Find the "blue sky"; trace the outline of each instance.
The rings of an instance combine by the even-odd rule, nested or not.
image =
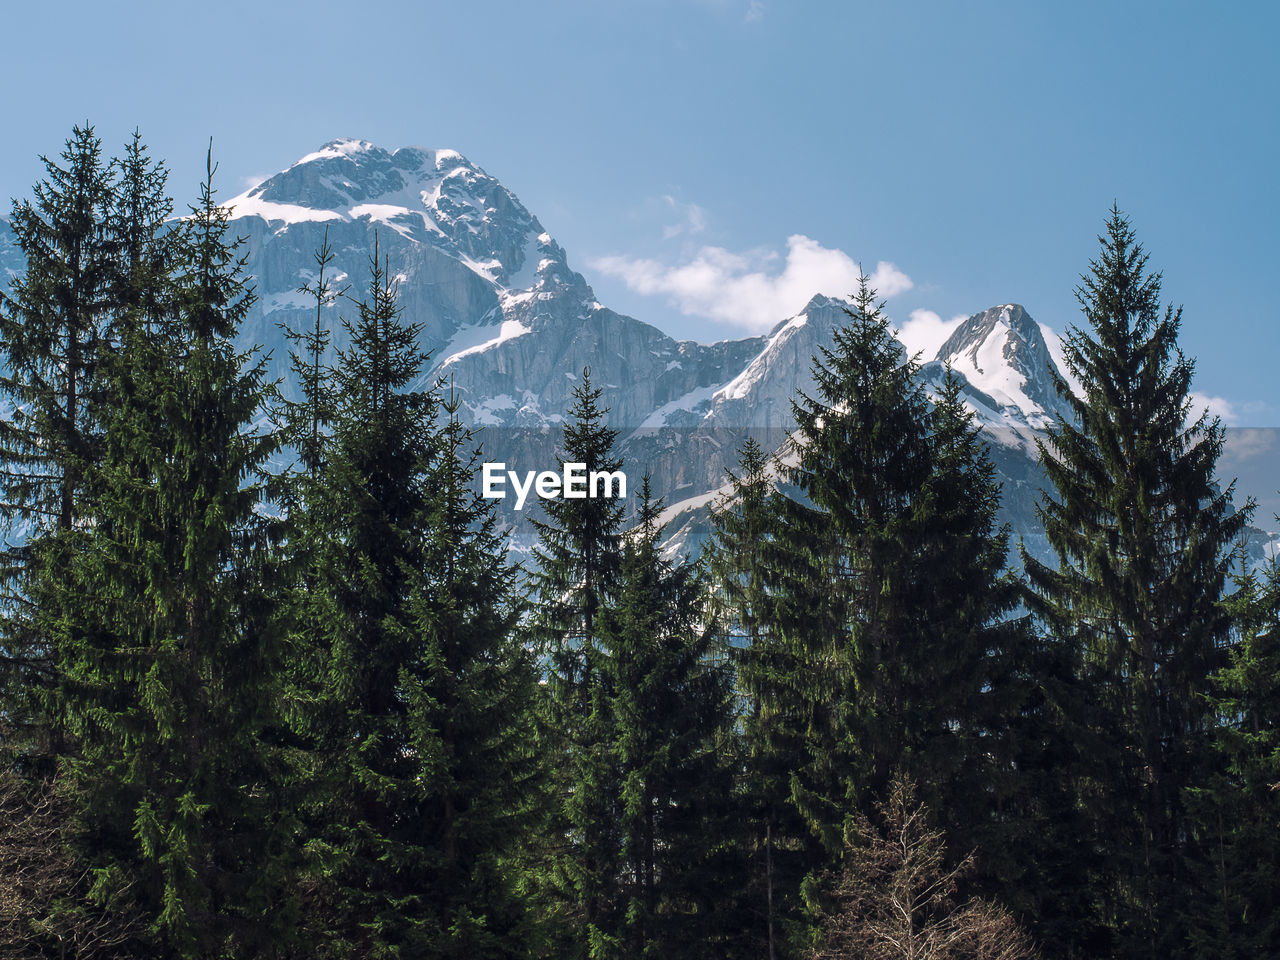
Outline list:
[[[757,331],[802,305],[811,292],[845,293],[854,261],[877,275],[893,316],[924,344],[953,317],[1014,300],[1059,332],[1080,318],[1072,293],[1113,199],[1128,214],[1164,280],[1165,299],[1185,305],[1182,347],[1198,360],[1195,388],[1236,426],[1280,426],[1280,401],[1273,396],[1280,337],[1276,296],[1280,66],[1274,47],[1280,15],[1271,3],[1236,3],[1224,14],[1191,3],[818,2],[814,0],[603,0],[365,3],[190,3],[170,1],[117,8],[101,2],[6,10],[6,133],[0,150],[0,196],[24,195],[40,173],[38,153],[56,153],[74,123],[90,119],[113,151],[136,125],[171,168],[178,197],[193,197],[212,135],[226,198],[337,136],[362,137],[389,148],[410,144],[457,149],[503,181],[542,221],[606,304],[678,335],[710,340]]]

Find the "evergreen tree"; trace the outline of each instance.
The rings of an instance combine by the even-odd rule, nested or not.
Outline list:
[[[212,160],[199,199],[176,238],[173,315],[161,324],[153,309],[166,286],[136,288],[115,328],[118,340],[102,358],[104,449],[84,484],[92,520],[72,580],[88,616],[63,623],[72,718],[80,750],[73,767],[88,799],[82,818],[99,880],[98,898],[130,885],[150,923],[152,949],[165,956],[218,957],[229,951],[263,955],[281,939],[280,882],[273,874],[287,816],[273,805],[271,756],[259,736],[274,704],[278,654],[270,619],[269,522],[258,515],[260,472],[276,441],[252,427],[267,394],[260,361],[237,352],[232,341],[251,301],[227,227],[227,213],[214,202]]]
[[[0,352],[3,356],[0,390],[12,413],[0,420],[0,492],[9,544],[0,558],[0,577],[3,581],[3,708],[17,735],[29,740],[28,752],[46,759],[65,750],[65,719],[60,703],[59,653],[51,636],[67,613],[68,596],[59,590],[75,547],[73,529],[81,515],[79,505],[85,472],[98,453],[101,438],[96,391],[98,353],[108,323],[117,252],[109,224],[114,200],[112,176],[92,126],[75,127],[58,162],[42,156],[47,178],[35,184],[33,200],[14,203],[11,226],[28,263],[25,275],[14,280],[9,296],[0,295]]]
[[[770,628],[797,654],[798,671],[779,678],[806,724],[807,753],[793,777],[793,800],[827,851],[839,850],[843,825],[861,798],[884,792],[891,771],[900,765],[932,790],[955,791],[975,755],[973,740],[989,731],[980,696],[990,677],[989,651],[1001,641],[999,623],[1016,601],[1011,585],[999,579],[1006,543],[994,520],[999,494],[985,449],[959,399],[958,384],[950,382],[931,413],[915,364],[904,355],[864,278],[845,326],[814,368],[820,398],[803,397],[794,407],[802,445],[791,478],[803,499],[779,499],[779,532],[763,554],[773,596]]]
[[[794,494],[775,498],[776,520],[758,554],[767,594],[767,645],[746,674],[770,722],[768,754],[790,762],[788,801],[805,826],[803,859],[804,868],[814,873],[840,854],[846,829],[887,787],[895,768],[917,779],[959,843],[971,843],[992,811],[989,778],[994,774],[1005,692],[997,688],[1004,657],[1015,651],[1024,634],[1004,622],[1018,598],[1012,583],[1002,575],[1006,540],[994,522],[1000,496],[984,446],[959,399],[958,383],[948,383],[932,410],[914,362],[905,356],[864,277],[849,312],[849,323],[814,363],[818,397],[802,396],[793,408],[798,426],[798,464],[788,472]]]
[[[337,290],[325,274],[335,258],[326,227],[321,246],[314,254],[317,271],[315,282],[302,285],[297,292],[311,297],[315,303],[315,320],[312,328],[296,331],[282,325],[282,329],[291,346],[291,367],[301,395],[301,401],[285,405],[284,418],[288,426],[288,438],[298,451],[299,461],[308,483],[314,484],[323,459],[324,442],[333,419],[334,399],[331,395],[331,375],[324,361],[330,344],[331,335],[325,324],[325,311],[347,293],[349,285]]]
[[[539,604],[529,624],[530,638],[543,657],[546,678],[544,700],[546,741],[543,748],[556,801],[548,832],[556,845],[548,851],[549,875],[542,879],[542,908],[554,941],[551,954],[558,957],[614,957],[621,948],[616,932],[624,928],[619,883],[624,871],[620,825],[621,774],[610,746],[614,722],[607,650],[602,642],[602,616],[616,597],[621,554],[622,505],[609,497],[545,500],[546,519],[533,521],[540,539],[534,553],[538,568],[530,575]],[[564,431],[562,463],[584,463],[587,471],[613,472],[622,468],[612,449],[618,433],[604,423],[607,410],[600,405],[601,390],[592,386],[589,369],[584,369]]]
[[[1214,677],[1214,706],[1219,717],[1213,738],[1218,770],[1206,785],[1189,789],[1189,812],[1203,847],[1196,864],[1194,904],[1188,916],[1192,954],[1198,960],[1215,960],[1274,955],[1280,950],[1280,839],[1275,828],[1280,819],[1280,567],[1273,558],[1261,573],[1247,568],[1242,554],[1240,569],[1233,574],[1234,593],[1223,603],[1235,626],[1229,661]]]
[[[309,869],[305,898],[310,946],[321,956],[503,958],[526,953],[529,927],[515,889],[515,874],[530,825],[537,784],[530,721],[535,689],[531,656],[513,640],[517,614],[493,510],[470,484],[479,459],[475,436],[460,424],[456,397],[442,404],[438,391],[410,390],[428,359],[417,347],[421,327],[402,320],[395,284],[374,248],[369,291],[354,322],[346,322],[350,343],[331,374],[319,364],[325,338],[319,312],[330,292],[324,278],[328,247],[317,254],[317,330],[305,339],[304,400],[295,411],[295,435],[304,463],[291,524],[298,579],[290,613],[297,655],[295,725],[304,773]]]
[[[765,956],[775,960],[799,923],[799,887],[806,868],[800,842],[807,832],[790,801],[790,777],[793,760],[803,751],[803,734],[799,724],[782,708],[792,702],[784,690],[785,679],[802,668],[780,635],[765,628],[770,619],[770,597],[760,556],[774,538],[777,514],[768,460],[754,438],[748,438],[739,452],[738,472],[729,471],[729,492],[712,508],[713,538],[707,556],[714,592],[714,621],[725,632],[735,666],[741,747],[743,754],[739,801],[745,823],[740,842],[750,855],[745,908],[752,942],[765,945]]]
[[[108,225],[116,257],[108,294],[113,319],[107,330],[108,343],[116,343],[121,339],[120,323],[139,324],[150,333],[172,319],[174,260],[179,233],[167,223],[173,211],[173,204],[167,189],[168,171],[163,161],[153,161],[139,131],[135,130],[121,157],[113,162],[116,178],[112,208],[108,215]]]
[[[794,759],[790,797],[818,845],[809,851],[812,867],[839,853],[845,823],[867,796],[881,792],[919,728],[920,689],[914,683],[928,656],[918,626],[926,611],[918,551],[927,538],[927,519],[916,509],[929,479],[928,403],[914,365],[903,353],[864,278],[849,314],[849,324],[835,333],[833,347],[823,349],[813,368],[818,397],[801,396],[793,405],[799,439],[799,463],[788,475],[799,496],[779,499],[778,538],[763,552],[773,597],[771,629],[793,653],[792,669],[780,679],[789,712],[802,731],[804,746]]]
[[[532,521],[540,539],[535,552],[537,571],[535,581],[541,605],[535,627],[537,639],[553,659],[553,674],[572,686],[581,687],[579,675],[598,632],[600,613],[614,591],[621,554],[620,541],[623,506],[610,497],[548,499],[544,504],[546,519]],[[569,412],[570,421],[564,429],[562,463],[583,463],[587,472],[616,472],[623,466],[613,452],[618,432],[604,423],[608,410],[599,404],[604,391],[591,385],[590,368],[584,368],[582,380],[572,391],[574,403]]]
[[[11,219],[15,238],[27,259],[27,273],[14,281],[11,294],[4,297],[0,326],[7,368],[1,384],[15,411],[0,427],[4,456],[3,499],[12,521],[23,523],[28,538],[48,530],[70,530],[75,519],[78,488],[87,462],[92,460],[98,427],[91,421],[95,412],[91,389],[100,342],[106,325],[117,252],[107,225],[115,199],[111,173],[92,126],[76,127],[61,156],[65,166],[42,156],[48,178],[34,185],[34,201],[15,202]]]
[[[1008,853],[1009,839],[998,823],[998,812],[1017,788],[1011,743],[1020,739],[1013,727],[1029,691],[1020,669],[1029,657],[1030,636],[1025,619],[1010,619],[1022,595],[1019,582],[1006,569],[1009,532],[997,523],[1001,492],[982,432],[961,399],[961,381],[946,371],[928,421],[931,469],[918,510],[928,523],[917,561],[925,599],[914,628],[920,630],[929,663],[920,676],[922,696],[915,708],[920,731],[903,766],[914,771],[948,833],[948,842],[956,850],[980,849],[974,873],[981,877],[1017,869],[1011,864],[997,866],[995,860]]]
[[[422,639],[425,673],[421,685],[407,686],[412,747],[421,759],[423,787],[420,815],[431,825],[429,854],[433,873],[427,905],[441,934],[431,947],[431,957],[468,959],[524,956],[530,931],[526,909],[518,902],[514,884],[533,825],[540,782],[531,726],[536,689],[532,655],[517,642],[514,630],[518,607],[509,593],[515,572],[503,558],[507,544],[497,531],[494,504],[482,498],[474,484],[481,458],[475,435],[458,421],[459,400],[452,396],[442,404],[447,419],[439,436],[439,449],[425,482],[431,494],[427,517],[426,586],[414,599],[414,616]]]
[[[299,718],[300,733],[315,755],[305,831],[314,866],[304,906],[320,955],[386,957],[421,954],[436,935],[422,900],[433,882],[424,852],[433,825],[417,815],[424,798],[422,743],[414,744],[409,714],[412,692],[423,684],[427,668],[413,604],[426,573],[427,476],[435,449],[432,422],[438,404],[435,395],[406,389],[426,360],[417,347],[418,327],[402,322],[394,283],[374,247],[368,296],[359,303],[357,319],[346,322],[351,348],[340,352],[332,394],[336,402],[332,435],[325,445],[326,458],[305,507],[309,514],[301,528],[318,539],[299,545],[310,557],[302,609],[293,616],[305,659],[320,672],[311,679],[311,704]]]
[[[648,476],[644,477],[635,524],[624,545],[616,601],[607,608],[602,640],[606,655],[604,684],[614,725],[608,743],[596,745],[614,755],[620,776],[619,829],[623,867],[619,890],[623,921],[615,936],[621,952],[601,951],[598,955],[632,957],[701,957],[712,951],[723,956],[726,940],[737,934],[725,889],[728,872],[735,867],[728,828],[732,782],[730,679],[724,654],[713,646],[715,634],[704,622],[703,587],[691,564],[672,566],[660,556],[660,502],[652,501]]]
[[[1111,853],[1104,873],[1090,879],[1100,894],[1093,918],[1077,921],[1089,952],[1149,957],[1180,948],[1185,931],[1169,919],[1190,908],[1186,896],[1187,821],[1182,792],[1205,776],[1209,679],[1228,637],[1229,618],[1220,605],[1232,545],[1250,512],[1231,513],[1231,489],[1218,489],[1212,475],[1224,441],[1221,425],[1204,414],[1189,424],[1192,365],[1176,347],[1182,312],[1159,308],[1161,276],[1146,273],[1147,258],[1126,219],[1113,207],[1100,250],[1077,292],[1088,327],[1071,331],[1064,346],[1067,367],[1084,389],[1078,398],[1060,380],[1059,391],[1074,410],[1075,422],[1058,425],[1040,451],[1052,489],[1039,514],[1058,561],[1055,567],[1022,557],[1031,586],[1028,602],[1057,640],[1077,650],[1083,685],[1094,693],[1090,715],[1076,717],[1090,737],[1094,767],[1080,782],[1080,802],[1090,820],[1093,844]]]

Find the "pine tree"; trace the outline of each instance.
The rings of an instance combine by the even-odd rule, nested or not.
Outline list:
[[[261,468],[276,442],[252,426],[267,395],[260,360],[238,353],[232,342],[252,299],[227,230],[227,214],[214,202],[212,159],[199,201],[173,241],[177,275],[137,290],[116,328],[118,340],[102,358],[103,454],[85,478],[86,501],[92,521],[73,579],[89,616],[65,623],[72,719],[80,750],[73,767],[88,799],[82,817],[104,896],[120,885],[131,886],[151,926],[152,948],[168,956],[215,957],[227,952],[263,953],[281,939],[280,878],[272,875],[288,816],[273,805],[271,757],[260,736],[274,704],[278,657],[270,609],[269,521],[259,516]],[[168,319],[153,316],[158,295],[173,306]]]
[[[849,801],[884,791],[892,770],[901,765],[932,789],[954,791],[976,752],[972,738],[988,733],[981,693],[992,669],[987,653],[1001,641],[1001,621],[1017,599],[1010,584],[1000,579],[1006,541],[993,520],[1000,494],[977,430],[960,403],[958,383],[949,382],[932,413],[914,363],[905,357],[864,278],[845,326],[814,368],[820,398],[803,397],[794,407],[801,440],[798,464],[790,476],[802,499],[779,499],[778,534],[762,553],[773,596],[770,627],[796,655],[799,669],[779,678],[781,688],[799,705],[810,747],[793,780],[793,800],[827,850],[838,851],[844,820],[854,812]]]
[[[1229,662],[1215,675],[1213,705],[1218,716],[1213,745],[1217,768],[1207,784],[1189,789],[1189,814],[1203,846],[1196,864],[1194,905],[1187,918],[1193,955],[1198,960],[1216,960],[1273,955],[1280,949],[1280,845],[1275,828],[1280,819],[1280,566],[1273,558],[1261,572],[1250,569],[1241,550],[1240,569],[1233,572],[1233,592],[1223,605],[1235,624]]]
[[[16,241],[27,257],[27,273],[14,281],[12,293],[4,298],[2,333],[7,370],[1,385],[15,408],[15,416],[0,427],[6,466],[3,476],[3,499],[12,521],[26,522],[28,537],[47,530],[69,530],[74,524],[78,486],[95,444],[94,409],[90,392],[100,341],[106,324],[116,253],[107,224],[115,198],[110,169],[102,157],[100,140],[89,125],[75,127],[61,157],[66,167],[42,156],[48,177],[34,186],[34,201],[15,202],[11,221]]]
[[[1161,276],[1146,273],[1147,258],[1126,219],[1113,207],[1095,259],[1077,292],[1088,327],[1071,331],[1064,346],[1067,367],[1084,389],[1078,398],[1060,381],[1058,390],[1074,410],[1075,422],[1059,424],[1040,449],[1052,491],[1044,500],[1039,515],[1057,558],[1056,568],[1023,556],[1031,587],[1029,603],[1057,641],[1079,651],[1083,686],[1095,692],[1091,716],[1075,718],[1092,736],[1094,768],[1080,786],[1095,845],[1112,853],[1103,875],[1091,879],[1100,894],[1094,918],[1080,921],[1081,938],[1093,937],[1091,950],[1146,957],[1180,947],[1183,931],[1169,919],[1185,908],[1187,823],[1182,792],[1205,775],[1209,676],[1220,661],[1230,622],[1220,605],[1231,549],[1250,511],[1231,512],[1231,489],[1217,488],[1212,475],[1224,441],[1221,425],[1204,414],[1189,423],[1192,365],[1176,347],[1182,311],[1159,307]]]
[[[737,933],[723,892],[727,873],[733,866],[728,828],[732,783],[730,680],[724,653],[714,648],[715,634],[704,621],[704,588],[691,565],[672,566],[660,557],[660,503],[652,500],[648,476],[644,477],[634,526],[623,547],[616,601],[606,609],[603,634],[605,682],[614,727],[607,743],[594,745],[614,755],[620,776],[619,829],[623,867],[619,893],[624,920],[616,935],[620,957],[701,957],[711,950],[723,955],[726,940]]]
[[[903,355],[864,278],[849,314],[849,324],[835,333],[833,347],[823,349],[813,368],[818,397],[802,396],[792,405],[800,440],[798,465],[789,473],[798,497],[779,499],[778,537],[762,554],[774,597],[771,628],[793,654],[792,669],[780,680],[787,703],[781,708],[803,732],[804,748],[794,761],[790,798],[819,846],[810,849],[811,866],[839,852],[845,823],[863,799],[886,788],[889,775],[917,735],[920,701],[913,686],[926,654],[917,625],[925,614],[918,550],[926,540],[926,521],[916,508],[929,478],[928,403],[912,362]]]
[[[349,285],[338,290],[325,275],[336,256],[330,243],[326,226],[321,246],[314,254],[317,272],[315,281],[301,286],[297,292],[312,298],[316,304],[315,320],[312,328],[299,331],[281,325],[286,338],[291,343],[291,366],[302,400],[286,405],[284,413],[289,439],[297,450],[301,467],[308,483],[314,483],[323,460],[323,446],[333,418],[334,398],[330,396],[331,378],[325,360],[332,337],[325,324],[325,312],[347,293]]]
[[[991,830],[998,809],[1017,786],[1012,782],[1016,764],[1010,754],[1011,728],[1027,692],[1016,670],[1027,660],[1030,637],[1025,619],[1010,619],[1022,593],[1018,582],[1006,569],[1009,532],[996,521],[1002,493],[982,433],[962,401],[961,382],[947,370],[929,416],[930,474],[919,509],[928,525],[918,558],[925,598],[914,629],[921,630],[929,664],[922,672],[920,698],[915,707],[919,732],[904,767],[913,770],[948,833],[948,842],[958,850],[982,849],[975,872],[981,875],[994,870],[993,860],[1007,847],[1007,838]]]
[[[505,541],[497,531],[493,502],[482,499],[474,484],[481,457],[475,434],[459,423],[459,400],[451,394],[441,409],[447,420],[440,431],[438,451],[425,482],[431,494],[427,515],[426,588],[414,597],[413,611],[422,637],[424,672],[421,684],[408,687],[408,718],[413,748],[421,759],[423,787],[420,815],[432,826],[429,834],[433,873],[427,905],[441,934],[431,946],[432,957],[469,959],[525,956],[530,929],[527,912],[517,898],[514,883],[536,818],[540,768],[531,734],[536,688],[532,657],[517,641],[514,629],[519,608],[510,594],[515,571],[504,559]]]
[[[555,798],[547,833],[554,839],[546,875],[540,882],[542,911],[554,936],[553,956],[615,956],[621,948],[616,932],[623,928],[618,881],[625,868],[621,857],[620,808],[621,774],[610,746],[614,726],[606,649],[602,640],[602,616],[616,596],[621,555],[622,505],[610,498],[550,499],[543,504],[547,519],[534,521],[540,540],[534,552],[538,569],[530,574],[538,605],[529,625],[530,639],[542,656],[546,676],[544,701],[546,742],[543,749]],[[600,405],[602,391],[591,384],[589,368],[584,370],[563,434],[562,463],[584,463],[587,471],[616,471],[622,468],[612,449],[618,433],[604,424],[607,410]]]
[[[113,204],[108,216],[108,228],[112,237],[116,261],[109,292],[113,321],[106,330],[108,343],[118,342],[122,332],[116,328],[122,322],[139,324],[146,330],[155,330],[172,318],[173,278],[176,243],[180,234],[167,223],[173,211],[173,203],[167,191],[168,170],[162,161],[153,161],[139,131],[135,130],[121,157],[112,163],[116,174]]]
[[[438,934],[423,900],[433,884],[427,856],[433,824],[417,815],[425,796],[423,744],[414,742],[410,718],[411,702],[429,670],[413,604],[426,574],[427,477],[436,448],[432,423],[438,404],[434,394],[406,390],[426,361],[417,344],[419,328],[402,320],[394,282],[374,246],[368,296],[359,302],[357,319],[345,322],[351,347],[339,353],[331,394],[335,399],[333,427],[300,527],[305,542],[294,545],[308,556],[302,606],[292,616],[302,659],[317,671],[305,693],[310,702],[296,720],[301,738],[314,756],[304,832],[312,865],[304,904],[312,942],[320,955],[386,957],[421,954]]]
[[[1006,539],[994,522],[1000,494],[983,442],[959,398],[959,384],[948,382],[932,409],[914,362],[905,356],[864,277],[849,313],[849,322],[814,364],[817,397],[802,396],[793,408],[798,426],[797,465],[787,472],[792,489],[773,500],[776,511],[772,534],[757,551],[767,596],[766,644],[746,674],[770,723],[766,754],[789,762],[789,804],[804,825],[805,835],[783,838],[803,845],[802,866],[812,876],[840,855],[846,829],[888,786],[891,773],[899,768],[920,782],[930,802],[945,812],[947,830],[960,843],[972,844],[991,813],[990,778],[996,773],[1008,693],[1000,686],[1006,658],[1024,641],[1021,629],[1005,623],[1018,595],[1003,572]]]
[[[4,358],[0,389],[13,414],[0,420],[0,497],[9,544],[0,558],[0,577],[4,585],[2,650],[4,711],[29,743],[28,752],[45,760],[65,749],[65,719],[60,703],[60,654],[51,635],[67,612],[68,597],[58,589],[75,549],[79,501],[86,469],[98,454],[101,436],[95,392],[98,355],[109,317],[117,251],[109,224],[114,198],[112,176],[92,126],[75,127],[58,162],[42,156],[47,176],[33,187],[34,201],[14,202],[12,228],[27,261],[26,275],[16,279],[8,296],[0,295],[0,353]]]
[[[739,452],[738,472],[729,472],[729,492],[713,507],[713,538],[707,557],[714,593],[714,620],[726,635],[735,669],[743,768],[738,796],[745,827],[740,842],[750,855],[744,910],[754,943],[764,943],[766,957],[775,960],[799,922],[799,887],[806,868],[798,840],[807,832],[790,801],[790,777],[793,760],[803,751],[803,734],[798,724],[782,708],[791,701],[784,691],[785,679],[801,668],[779,633],[768,631],[771,599],[760,557],[777,535],[773,527],[777,516],[769,462],[754,438],[748,438]]]
[[[620,561],[620,533],[624,507],[609,497],[574,499],[554,499],[544,502],[546,520],[533,520],[540,542],[534,553],[537,561],[536,585],[541,603],[536,628],[538,638],[553,660],[553,674],[578,687],[577,676],[597,632],[600,612],[613,593]],[[562,463],[584,463],[587,472],[615,472],[623,466],[612,451],[618,432],[604,423],[608,410],[599,404],[604,391],[591,385],[590,368],[584,368],[582,380],[573,390],[574,403],[569,412],[570,421],[564,429]]]

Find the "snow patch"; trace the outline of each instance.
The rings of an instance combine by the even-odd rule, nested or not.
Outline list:
[[[645,419],[640,426],[639,430],[656,429],[664,426],[669,415],[678,411],[696,412],[698,407],[704,403],[709,405],[720,389],[720,385],[712,385],[704,387],[697,388],[659,407]]]
[[[340,138],[326,144],[319,150],[303,157],[297,162],[301,164],[329,158],[350,157],[374,149],[375,145],[371,142],[358,139]]]
[[[328,210],[323,210],[292,204],[277,203],[263,200],[259,197],[250,196],[250,192],[231,199],[222,205],[235,218],[250,216],[258,216],[269,223],[274,222],[292,223],[337,220],[344,219],[340,212]]]
[[[459,360],[464,357],[489,350],[503,343],[529,333],[531,328],[513,320],[505,320],[497,327],[498,331],[494,336],[495,325],[469,325],[459,330],[441,352],[446,356],[440,366],[445,366]]]
[[[503,421],[496,415],[497,411],[506,410],[513,410],[517,407],[515,400],[508,394],[501,394],[484,400],[471,408],[476,423],[487,426],[499,426]]]
[[[983,340],[963,350],[951,358],[952,369],[963,377],[975,388],[985,394],[1001,407],[1017,408],[1032,426],[1042,428],[1049,425],[1052,418],[1039,402],[1032,399],[1027,393],[1028,377],[1013,365],[1012,358],[1025,349],[1025,337],[1014,327],[1011,314],[1017,305],[1001,305],[999,317]],[[1007,413],[1000,413],[997,420],[1009,420]]]
[[[753,388],[764,376],[768,369],[772,355],[778,345],[808,323],[807,314],[802,313],[792,318],[775,331],[768,339],[760,352],[742,372],[717,392],[716,399],[737,400],[747,397]]]

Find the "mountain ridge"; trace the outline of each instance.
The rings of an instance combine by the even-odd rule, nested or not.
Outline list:
[[[846,319],[844,298],[816,295],[764,335],[705,343],[674,338],[655,326],[607,308],[534,214],[504,185],[456,150],[403,147],[390,151],[365,140],[338,138],[227,201],[233,234],[247,237],[247,268],[259,296],[240,330],[241,347],[261,346],[286,395],[296,395],[283,328],[304,329],[315,323],[315,303],[297,288],[315,280],[314,253],[327,238],[336,255],[330,279],[357,300],[367,292],[369,261],[375,249],[399,284],[399,301],[407,320],[420,326],[420,346],[432,356],[422,385],[447,377],[467,424],[484,428],[487,456],[541,469],[556,461],[560,430],[584,368],[590,368],[630,471],[651,475],[655,492],[673,505],[685,503],[705,536],[707,508],[749,435],[775,450],[795,427],[790,401],[813,388],[812,361]],[[1006,492],[1002,520],[1039,555],[1046,549],[1034,512],[1044,480],[1034,439],[1071,411],[1053,384],[1063,373],[1054,361],[1052,335],[1017,303],[1004,303],[965,318],[919,372],[926,389],[935,394],[948,371],[962,381],[962,397],[982,428]],[[17,275],[19,258],[8,223],[0,219],[0,281]],[[341,320],[353,307],[329,307],[325,320],[333,334],[329,361],[347,344]],[[527,534],[526,518],[508,513],[517,540]],[[669,536],[693,549],[699,537],[686,530]]]

